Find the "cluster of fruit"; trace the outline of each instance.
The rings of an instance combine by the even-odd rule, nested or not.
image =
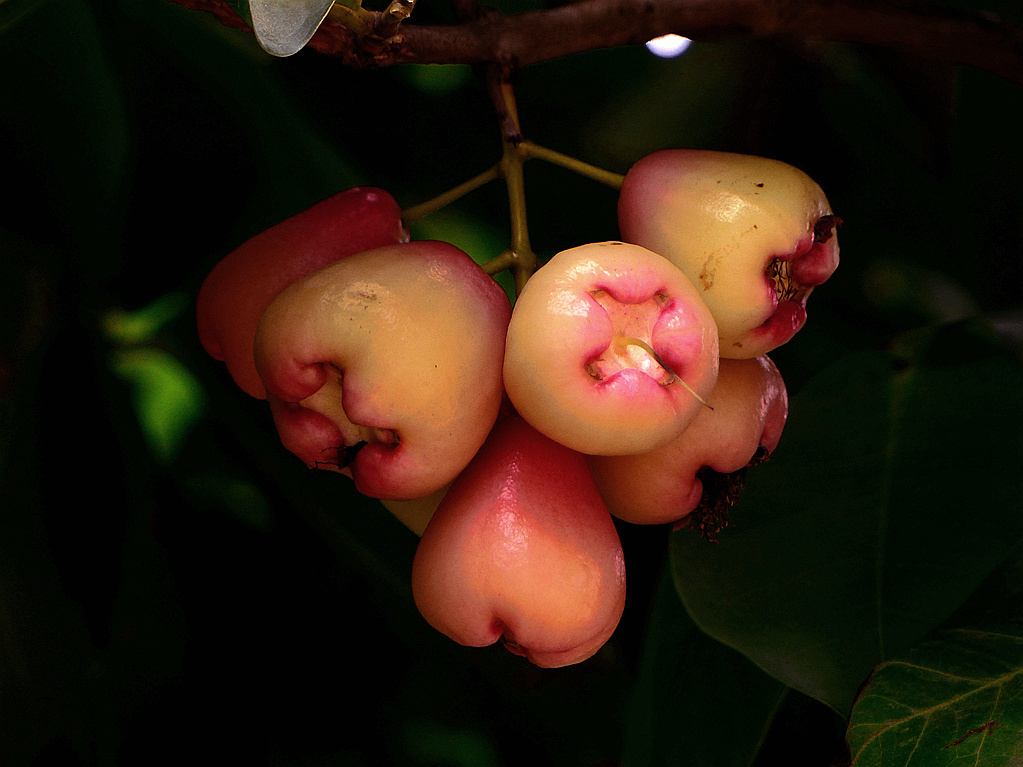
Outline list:
[[[202,343],[247,394],[267,400],[283,445],[310,466],[346,473],[361,493],[380,500],[421,537],[411,571],[414,599],[428,623],[462,644],[482,647],[498,641],[540,666],[561,666],[587,659],[605,643],[619,623],[625,600],[625,560],[613,517],[632,523],[687,523],[705,500],[706,472],[729,475],[765,457],[778,443],[789,409],[785,384],[767,353],[792,337],[806,321],[806,296],[838,266],[837,224],[823,192],[806,174],[780,161],[713,151],[663,150],[638,161],[623,179],[619,202],[621,241],[584,244],[554,255],[527,280],[512,305],[503,289],[467,254],[446,242],[409,240],[397,201],[383,190],[362,187],[344,191],[250,239],[215,266],[198,295],[197,320]]]

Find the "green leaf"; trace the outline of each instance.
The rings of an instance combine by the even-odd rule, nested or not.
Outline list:
[[[1,5],[0,20],[3,24],[3,63],[0,69],[0,139],[11,148],[12,168],[5,169],[4,189],[20,189],[4,199],[4,213],[22,232],[31,232],[39,211],[45,209],[50,232],[59,232],[63,240],[75,242],[74,266],[82,268],[83,281],[77,293],[85,296],[104,276],[99,258],[113,247],[124,210],[128,147],[124,95],[118,72],[111,66],[94,9],[83,0],[48,0],[44,2],[9,0]],[[14,18],[7,16],[9,6]]]
[[[1023,374],[1019,358],[1003,347],[982,321],[951,325],[906,339],[897,351],[854,353],[820,374],[792,398],[789,423],[774,458],[750,471],[742,500],[733,511],[734,524],[714,547],[684,530],[673,536],[671,553],[676,585],[687,608],[701,629],[743,653],[778,679],[848,715],[859,686],[877,664],[899,653],[947,618],[998,564],[1023,533],[1023,481],[1018,470],[1023,461]]]
[[[261,489],[253,482],[225,472],[206,471],[185,477],[185,485],[193,497],[228,512],[236,519],[257,530],[266,531],[271,529],[274,519],[274,511],[269,500]]]
[[[664,577],[659,586],[642,661],[629,712],[623,763],[627,767],[667,767],[674,764],[686,767],[746,767],[751,764],[787,688],[739,654],[700,631],[683,609],[669,577]]]
[[[898,657],[884,662],[875,670],[853,710],[847,735],[856,767],[934,767],[965,763],[996,767],[1018,765],[1023,759],[1023,628],[1023,560],[1019,552],[989,578],[961,612],[944,627]]]
[[[157,348],[138,347],[118,349],[112,353],[111,364],[113,371],[130,385],[134,394],[134,403],[139,423],[156,458],[163,464],[168,464],[176,457],[190,431],[199,421],[205,408],[204,393],[192,373],[173,356]]]
[[[162,296],[145,307],[132,311],[126,311],[122,309],[111,309],[102,319],[102,325],[109,340],[115,343],[127,345],[145,343],[153,340],[159,331],[164,328],[173,320],[181,316],[192,308],[190,296],[182,292],[171,292]]]

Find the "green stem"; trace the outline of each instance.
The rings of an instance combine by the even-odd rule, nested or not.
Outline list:
[[[514,281],[516,294],[520,293],[526,282],[539,266],[539,261],[529,242],[523,168],[526,157],[519,149],[522,139],[513,89],[505,71],[496,75],[492,93],[502,116],[502,140],[503,152],[500,165],[508,193],[511,231],[511,246],[508,253],[512,260],[510,267]]]
[[[515,254],[510,250],[506,250],[499,255],[483,263],[481,267],[486,274],[493,276],[507,269],[511,269],[515,265],[517,258]]]
[[[523,139],[519,122],[510,69],[493,63],[487,71],[487,87],[499,118],[502,140],[502,157],[497,164],[471,179],[424,203],[405,209],[401,217],[407,226],[493,180],[503,178],[507,189],[511,230],[509,249],[483,264],[484,271],[493,276],[506,269],[511,271],[517,295],[539,266],[539,260],[529,242],[523,165],[528,159],[540,159],[616,189],[621,188],[624,177]],[[415,0],[393,0],[389,7],[411,11]],[[687,389],[692,390],[679,379]]]
[[[498,163],[485,171],[455,187],[423,203],[405,209],[402,214],[402,219],[406,225],[411,225],[425,216],[440,209],[468,193],[502,176],[502,164]]]
[[[611,172],[589,164],[572,157],[536,144],[530,141],[522,141],[519,145],[519,149],[526,158],[536,158],[564,168],[578,174],[616,189],[620,189],[624,179],[624,175]]]

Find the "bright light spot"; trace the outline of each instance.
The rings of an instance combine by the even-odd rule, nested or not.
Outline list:
[[[687,50],[692,42],[689,38],[674,34],[668,34],[651,40],[646,43],[646,47],[655,55],[662,58],[673,58],[679,56]]]
[[[749,211],[753,207],[740,197],[736,195],[721,194],[706,201],[705,209],[721,222],[726,223],[733,223],[739,220],[740,216]]]

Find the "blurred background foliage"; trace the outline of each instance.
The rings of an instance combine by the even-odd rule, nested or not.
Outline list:
[[[741,653],[743,626],[696,626],[700,605],[721,595],[688,592],[685,610],[670,576],[750,567],[745,579],[762,577],[748,558],[729,563],[726,547],[680,556],[698,543],[662,529],[622,526],[631,592],[620,629],[601,653],[581,666],[543,672],[499,647],[466,650],[439,635],[418,616],[407,583],[416,537],[334,474],[307,471],[279,446],[265,404],[243,396],[197,344],[191,305],[204,274],[239,242],[336,191],[359,183],[385,187],[405,206],[422,202],[490,166],[499,157],[499,132],[484,90],[470,67],[433,65],[356,72],[311,51],[273,60],[249,36],[165,0],[1,0],[0,5],[0,579],[0,764],[167,765],[203,756],[226,763],[265,765],[682,765],[827,765],[841,761],[851,688],[817,695]],[[1018,118],[1023,90],[986,74],[882,51],[817,41],[700,41],[677,60],[656,59],[641,47],[597,51],[530,67],[516,76],[523,132],[534,141],[619,173],[655,149],[677,145],[778,156],[817,179],[841,218],[842,268],[810,301],[810,323],[774,357],[807,417],[794,432],[834,444],[863,444],[874,420],[841,413],[883,413],[890,380],[867,373],[820,379],[822,371],[906,349],[905,334],[979,317],[999,331],[995,367],[970,365],[975,336],[959,328],[918,346],[938,389],[911,414],[916,439],[954,445],[966,423],[970,449],[939,467],[954,489],[943,507],[933,464],[921,474],[908,458],[893,478],[906,551],[940,542],[951,579],[918,585],[943,591],[928,629],[964,599],[948,585],[972,550],[956,550],[957,527],[993,519],[1004,532],[1004,550],[964,565],[970,590],[1003,559],[1018,538],[1023,501],[1011,467],[1020,465],[1019,345],[1023,302],[1023,167]],[[538,161],[526,165],[530,241],[543,258],[571,245],[617,238],[614,191]],[[414,235],[451,240],[482,261],[505,249],[508,237],[506,193],[495,183],[419,223]],[[750,493],[769,502],[807,482],[795,440],[792,460]],[[822,522],[769,532],[796,551],[814,549]],[[444,3],[416,8],[418,21],[444,21]],[[823,515],[834,511],[836,491],[814,487]],[[984,5],[1023,24],[1015,0]],[[755,503],[737,515],[758,531]],[[994,574],[1018,585],[1012,567]],[[506,2],[508,12],[542,4]],[[865,652],[872,663],[896,651]],[[848,503],[841,521],[856,528]]]

